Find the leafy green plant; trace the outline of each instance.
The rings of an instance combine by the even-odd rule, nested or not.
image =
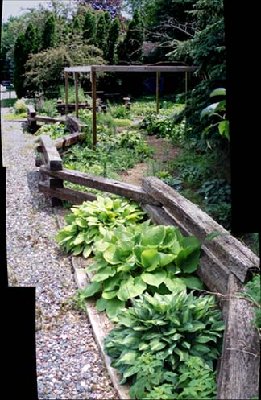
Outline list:
[[[86,258],[93,252],[93,243],[100,238],[102,228],[106,227],[113,228],[120,225],[129,225],[141,220],[143,218],[144,214],[135,203],[131,203],[125,200],[119,199],[113,199],[106,197],[97,196],[97,200],[92,202],[88,201],[83,203],[79,206],[75,206],[71,208],[72,213],[67,215],[65,218],[66,224],[57,234],[56,239],[59,244],[66,252],[70,252],[74,255],[78,255],[82,254]]]
[[[58,122],[54,124],[49,124],[43,125],[40,127],[36,133],[38,135],[46,134],[50,136],[53,139],[60,138],[58,137],[62,137],[69,131],[65,128],[64,124]]]
[[[219,101],[214,103],[213,103],[202,110],[201,115],[201,119],[207,116],[212,119],[212,124],[204,130],[204,135],[208,134],[213,127],[217,126],[219,134],[229,140],[230,139],[229,126],[229,122],[226,118],[226,101],[227,100],[223,99]],[[226,89],[222,88],[214,89],[210,94],[210,98],[218,96],[225,97],[226,95]],[[217,121],[218,122],[213,121],[213,116]]]
[[[50,99],[48,100],[44,100],[43,104],[38,108],[38,113],[44,115],[46,115],[50,117],[56,117],[58,114],[56,107],[56,100],[54,99]]]
[[[27,107],[25,102],[24,99],[21,99],[17,100],[14,104],[13,109],[14,107],[14,113],[17,114],[23,114],[27,112]]]
[[[86,298],[99,294],[101,298],[97,302],[97,308],[101,311],[106,309],[110,318],[117,317],[117,304],[121,309],[127,301],[141,294],[145,291],[154,294],[156,291],[163,294],[168,294],[174,291],[181,290],[188,288],[199,289],[203,288],[202,282],[196,276],[190,275],[197,269],[200,252],[200,245],[197,239],[193,237],[183,237],[177,228],[170,226],[150,226],[146,223],[127,228],[119,227],[112,231],[101,229],[102,238],[94,244],[95,263],[88,267],[87,271],[95,273],[85,291]],[[115,307],[114,314],[107,310],[112,301]]]
[[[119,323],[106,337],[104,343],[105,350],[112,360],[111,365],[121,373],[122,377],[121,384],[127,381],[131,384],[130,397],[139,399],[148,398],[155,398],[156,393],[163,392],[165,398],[189,398],[194,393],[202,399],[214,393],[215,387],[213,376],[213,363],[220,354],[221,346],[220,340],[224,326],[221,317],[221,312],[218,310],[213,296],[202,296],[196,297],[192,292],[188,294],[184,291],[177,291],[170,295],[161,295],[157,294],[153,296],[146,294],[135,300],[133,306],[119,313]],[[170,383],[174,390],[170,392]]]

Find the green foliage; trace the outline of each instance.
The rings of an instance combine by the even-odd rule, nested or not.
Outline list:
[[[257,274],[253,276],[253,277],[245,286],[245,291],[244,295],[248,298],[254,303],[255,307],[255,322],[254,320],[255,325],[259,330],[261,335],[261,287],[260,274]]]
[[[126,36],[123,41],[119,43],[118,52],[118,57],[120,62],[124,61],[129,63],[136,62],[141,62],[142,58],[143,33],[143,27],[142,20],[138,11],[135,11],[133,18],[130,22],[126,32]]]
[[[122,374],[122,383],[129,381],[131,385],[130,394],[131,398],[141,399],[146,398],[154,398],[161,393],[166,399],[199,398],[213,397],[216,389],[213,370],[213,363],[220,354],[220,340],[224,326],[221,317],[221,312],[217,309],[214,296],[203,296],[195,297],[192,293],[188,294],[184,291],[177,291],[171,295],[161,295],[157,294],[153,296],[146,294],[135,300],[133,306],[119,313],[119,324],[106,337],[104,343],[105,350],[112,360],[111,365]]]
[[[108,60],[109,64],[115,64],[116,60],[116,50],[119,37],[120,27],[120,23],[118,18],[115,18],[111,24],[109,31],[107,47],[106,58]]]
[[[42,43],[41,50],[45,50],[55,45],[55,19],[53,15],[49,15],[51,16],[46,20],[43,31],[42,36]]]
[[[39,114],[45,115],[51,117],[56,117],[58,114],[56,107],[57,101],[54,99],[50,99],[48,100],[44,100],[44,102],[39,106],[37,110]]]
[[[83,88],[79,86],[78,89],[78,100],[80,103],[84,103],[91,100],[90,96],[86,95],[85,94]],[[75,102],[75,87],[70,85],[68,87],[68,101],[69,105],[70,103],[74,104]],[[64,86],[60,86],[59,91],[60,89],[60,96],[63,102],[64,101],[65,103],[65,90]],[[84,110],[80,110],[81,112]]]
[[[207,136],[213,127],[217,126],[219,134],[229,140],[230,139],[229,126],[229,122],[226,118],[226,101],[227,100],[223,99],[219,101],[214,103],[213,103],[205,108],[201,111],[201,118],[207,117],[212,120],[211,125],[205,129],[204,134]],[[226,96],[226,89],[220,88],[211,92],[210,97],[221,96]]]
[[[157,137],[170,138],[173,144],[181,144],[184,142],[185,128],[185,119],[178,123],[176,123],[173,115],[158,115],[154,113],[153,114],[147,115],[141,123],[140,127],[146,130],[149,135],[156,135]]]
[[[98,196],[96,201],[90,202],[85,202],[79,206],[75,206],[70,210],[73,212],[65,217],[66,225],[57,235],[56,239],[59,244],[66,252],[70,252],[74,255],[78,255],[82,254],[86,258],[93,252],[93,243],[99,239],[101,234],[101,229],[105,227],[113,228],[120,225],[125,226],[136,222],[143,218],[143,214],[135,204],[132,204],[125,200],[106,198]]]
[[[97,22],[97,28],[96,45],[103,51],[104,55],[106,54],[107,44],[108,33],[107,28],[106,21],[105,17],[104,12],[101,12],[98,17]]]
[[[15,102],[13,108],[14,106],[14,110],[15,114],[22,114],[27,112],[27,106],[24,100],[22,99],[20,99]]]
[[[40,127],[36,133],[38,135],[43,135],[41,134],[47,135],[45,134],[49,135],[52,139],[56,139],[64,136],[66,132],[66,128],[65,128],[64,124],[58,122],[54,124],[49,124],[43,125]]]
[[[89,9],[88,9],[85,14],[85,16],[83,28],[83,39],[87,41],[88,41],[89,44],[91,44],[95,45],[96,35],[96,17],[94,13]]]
[[[103,237],[94,244],[95,263],[87,269],[94,272],[91,285],[86,288],[85,294],[87,298],[99,293],[102,298],[98,304],[102,303],[105,308],[114,298],[121,308],[130,299],[135,297],[146,291],[154,294],[156,290],[161,293],[168,293],[186,290],[186,287],[199,289],[203,288],[201,281],[196,277],[191,275],[197,268],[199,259],[200,245],[195,237],[183,237],[177,228],[169,226],[149,226],[147,222],[141,225],[124,228],[120,227],[112,231],[106,230],[99,230]],[[109,317],[117,317],[117,309],[114,315],[110,314]]]
[[[31,82],[35,89],[39,90],[40,89],[45,92],[60,85],[63,85],[64,81],[64,68],[65,66],[93,64],[100,64],[104,62],[101,56],[101,52],[98,48],[82,43],[74,42],[67,45],[62,44],[58,47],[45,50],[31,56],[26,64],[26,80]]]

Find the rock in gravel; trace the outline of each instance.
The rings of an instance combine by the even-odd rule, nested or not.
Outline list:
[[[70,259],[60,251],[55,241],[57,230],[56,217],[50,203],[38,190],[38,171],[34,164],[34,136],[22,133],[21,123],[4,121],[4,115],[2,121],[3,162],[6,167],[7,177],[7,224],[6,228],[7,236],[7,257],[9,280],[9,286],[36,286],[36,356],[39,399],[117,399],[117,394],[113,388],[93,337],[91,327],[86,315],[70,308],[70,300],[77,288],[73,277]],[[9,110],[2,109],[3,114]]]

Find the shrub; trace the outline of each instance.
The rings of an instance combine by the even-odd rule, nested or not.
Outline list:
[[[14,104],[14,110],[15,114],[19,114],[26,113],[27,111],[27,106],[24,100],[25,99],[21,99],[17,100]]]

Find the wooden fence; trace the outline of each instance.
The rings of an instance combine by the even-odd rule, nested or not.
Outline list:
[[[46,135],[39,138],[37,164],[40,168],[39,190],[47,196],[51,196],[53,205],[58,204],[60,200],[67,200],[75,204],[79,204],[86,200],[93,200],[97,197],[93,194],[64,188],[64,181],[69,182],[115,194],[138,201],[154,222],[160,224],[178,226],[184,234],[196,236],[202,243],[202,252],[198,274],[210,291],[217,294],[226,324],[224,335],[222,356],[218,366],[218,399],[250,399],[258,395],[260,353],[258,332],[252,322],[254,318],[254,310],[252,304],[240,295],[244,283],[251,277],[251,272],[259,270],[259,259],[251,250],[239,241],[198,207],[157,178],[153,177],[144,178],[141,186],[137,186],[80,172],[64,169],[61,157],[57,149],[70,145],[81,139],[81,134],[77,132],[65,138],[59,139],[54,142]],[[205,239],[211,232],[218,232],[218,236],[210,240]]]
[[[42,122],[45,124],[61,123],[66,125],[71,133],[78,132],[76,133],[84,131],[85,125],[80,122],[77,118],[70,116],[57,118],[45,116],[41,116],[37,115],[35,108],[31,105],[27,105],[27,125],[28,129],[31,133],[35,133],[40,127],[37,123],[38,122]]]

